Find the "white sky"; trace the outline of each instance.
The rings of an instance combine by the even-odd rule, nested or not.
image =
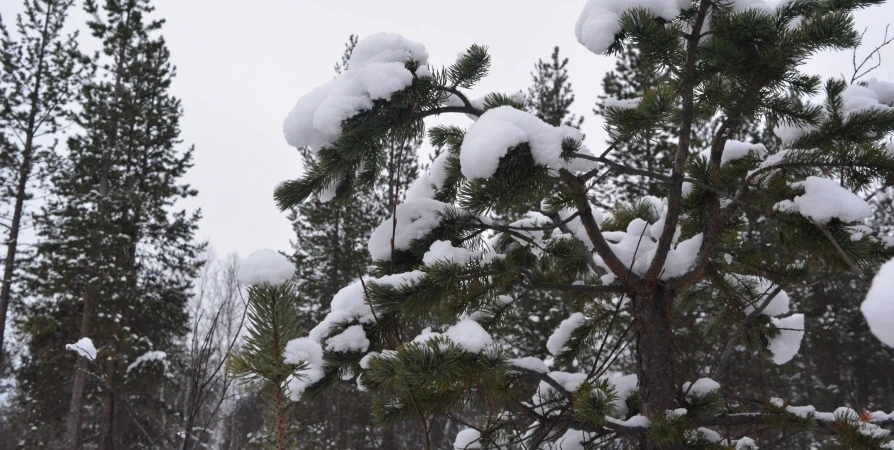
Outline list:
[[[158,15],[168,20],[163,30],[179,72],[172,89],[182,100],[185,113],[182,123],[184,145],[196,144],[195,166],[185,179],[200,191],[197,199],[183,206],[201,207],[204,217],[197,237],[209,240],[219,254],[237,252],[244,256],[260,247],[287,251],[292,233],[289,223],[272,202],[272,190],[280,181],[301,176],[299,153],[285,143],[281,129],[282,121],[299,97],[332,77],[348,36],[353,33],[361,37],[380,31],[395,32],[426,45],[434,67],[453,62],[457,53],[474,43],[489,46],[492,56],[492,74],[474,91],[478,96],[491,91],[511,92],[528,88],[531,69],[538,58],[547,59],[556,44],[570,60],[571,79],[577,99],[574,111],[587,117],[584,126],[590,149],[599,149],[605,140],[600,121],[589,112],[601,91],[600,82],[605,72],[613,67],[614,59],[590,53],[575,41],[573,28],[585,0],[455,0],[448,2],[397,0],[155,0]],[[871,46],[880,41],[886,24],[894,17],[894,3],[860,12],[857,17],[858,27],[870,27],[864,42]],[[826,76],[851,75],[851,53],[825,54],[807,64],[806,71]],[[0,10],[8,24],[19,0],[1,0]],[[886,63],[873,76],[891,81],[894,65]],[[883,54],[894,60],[894,50]],[[80,21],[82,13],[71,18]]]

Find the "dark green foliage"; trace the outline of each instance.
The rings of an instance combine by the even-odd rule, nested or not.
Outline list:
[[[297,311],[298,298],[291,283],[288,282],[278,286],[271,286],[266,284],[250,286],[248,293],[248,331],[241,349],[229,358],[227,365],[230,372],[245,383],[257,382],[261,384],[262,401],[265,406],[265,431],[273,442],[269,447],[281,450],[293,447],[295,438],[294,429],[291,424],[294,419],[294,402],[289,398],[287,383],[290,377],[297,371],[307,369],[307,364],[294,365],[283,362],[283,351],[290,340],[301,336],[300,321]]]
[[[180,101],[168,92],[174,71],[165,41],[156,34],[162,23],[148,18],[152,8],[147,1],[109,2],[101,9],[93,2],[86,3],[93,35],[103,43],[103,56],[92,63],[101,74],[83,86],[75,119],[79,132],[67,140],[68,150],[51,177],[50,194],[36,218],[39,241],[27,278],[34,303],[18,311],[17,325],[27,338],[28,355],[17,374],[31,423],[48,431],[33,438],[50,447],[61,447],[59,409],[68,410],[72,384],[59,385],[59,380],[85,377],[86,387],[81,399],[85,416],[94,417],[82,428],[83,444],[150,446],[149,440],[159,438],[172,445],[177,438],[161,425],[176,416],[171,403],[157,395],[162,389],[176,389],[176,382],[160,366],[127,368],[147,351],[163,351],[168,355],[164,364],[175,367],[182,361],[178,340],[188,332],[187,302],[199,266],[198,255],[204,245],[194,242],[199,213],[178,209],[177,201],[195,196],[197,191],[178,181],[192,165],[192,149],[179,150]],[[91,337],[99,352],[97,362],[79,368],[91,371],[91,377],[76,369],[76,355],[64,348],[84,335]],[[121,398],[139,405],[144,424],[114,418],[118,414],[127,417]]]
[[[546,123],[556,126],[563,124],[580,128],[585,117],[578,117],[569,112],[570,108],[574,101],[574,97],[568,75],[568,58],[559,58],[559,47],[555,47],[548,63],[539,59],[532,74],[533,85],[528,89],[527,98],[529,110]]]
[[[842,94],[847,86],[800,73],[799,65],[819,49],[849,48],[857,43],[851,16],[858,3],[795,0],[777,10],[737,9],[727,2],[701,0],[672,20],[655,18],[650,10],[635,8],[621,14],[621,30],[610,52],[625,52],[625,63],[606,79],[606,92],[618,99],[599,105],[614,140],[604,152],[587,153],[580,142],[566,139],[549,155],[590,165],[564,169],[541,165],[535,136],[503,149],[493,176],[466,180],[459,165],[466,133],[456,126],[433,126],[429,138],[439,153],[431,198],[404,203],[403,207],[434,205],[422,229],[392,240],[392,252],[373,263],[377,277],[346,290],[366,303],[331,327],[334,334],[360,323],[374,353],[335,350],[323,338],[327,376],[310,389],[315,395],[345,377],[357,377],[374,401],[373,415],[382,424],[419,422],[427,448],[430,423],[441,416],[479,431],[483,447],[513,438],[526,448],[564,447],[580,437],[591,448],[749,448],[796,437],[798,445],[821,439],[806,434],[838,427],[845,445],[866,445],[848,427],[823,415],[804,419],[768,400],[772,396],[808,398],[817,385],[796,380],[810,377],[806,354],[781,368],[769,364],[777,340],[794,332],[755,308],[784,290],[791,295],[816,284],[819,273],[867,272],[892,255],[881,232],[838,218],[820,223],[783,207],[804,192],[798,183],[811,176],[826,177],[865,196],[885,183],[894,162],[883,141],[894,132],[894,119],[884,107],[845,112]],[[371,144],[399,136],[419,136],[426,116],[450,112],[485,117],[494,106],[519,107],[514,97],[492,93],[476,108],[458,87],[468,89],[485,74],[488,57],[475,47],[457,62],[343,122],[344,132],[333,146],[322,148],[306,177],[280,189],[276,196],[283,207],[333,185],[341,199],[370,179],[366,173],[385,152]],[[555,52],[544,89],[532,88],[532,97],[550,91],[566,109],[570,102],[564,65]],[[785,154],[766,130],[775,125],[809,126]],[[723,386],[711,392],[685,392],[684,381],[716,376]],[[606,373],[637,372],[637,392],[607,383]],[[470,350],[462,338],[479,336],[479,342],[495,342],[480,352]],[[769,139],[735,155],[737,140]],[[813,107],[798,96],[823,94],[827,104]],[[543,120],[565,117],[560,109],[534,112]],[[568,322],[552,333],[573,310],[585,318]],[[544,342],[552,334],[551,355],[544,354]],[[463,325],[470,336],[453,335]],[[389,222],[398,231],[407,222]],[[817,331],[809,321],[805,332]]]

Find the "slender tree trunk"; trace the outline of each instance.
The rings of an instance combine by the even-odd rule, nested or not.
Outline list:
[[[115,426],[114,428],[116,405],[115,398],[110,386],[106,391],[103,403],[101,435],[100,445],[99,450],[113,450],[116,448],[115,435]],[[106,361],[106,380],[109,385],[113,385],[116,373],[114,358],[109,357]]]
[[[636,336],[639,395],[643,414],[650,418],[664,415],[666,411],[675,409],[678,390],[674,368],[672,318],[674,293],[660,284],[649,292],[642,294],[636,299],[634,316]],[[644,442],[642,448],[650,450],[656,447]]]
[[[80,439],[81,417],[83,406],[83,393],[86,380],[87,358],[83,356],[78,356],[73,377],[72,394],[66,425],[65,441],[67,450],[78,450],[80,447]],[[83,309],[81,317],[81,324],[79,336],[83,337],[87,336],[89,331],[88,324],[91,318],[93,305],[89,294],[85,294],[83,298]]]
[[[33,147],[33,133],[29,132],[26,139],[18,181],[16,188],[15,202],[10,230],[7,241],[7,253],[5,258],[2,285],[0,289],[0,371],[2,371],[5,363],[4,341],[5,327],[11,295],[11,287],[15,269],[18,239],[21,227],[27,184],[31,171]],[[32,124],[35,116],[31,114]]]
[[[47,42],[47,35],[49,31],[49,23],[55,4],[49,3],[45,11],[43,32],[32,89],[30,108],[26,130],[24,130],[25,142],[22,153],[22,160],[18,175],[12,221],[7,241],[7,252],[4,263],[2,286],[0,290],[0,371],[4,366],[4,339],[7,314],[11,296],[11,287],[14,274],[18,242],[25,201],[27,197],[27,183],[31,175],[34,146],[34,139],[36,132],[37,115],[39,107],[39,94],[42,89]]]

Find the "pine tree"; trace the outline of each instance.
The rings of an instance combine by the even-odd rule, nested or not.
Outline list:
[[[47,428],[44,444],[61,448],[58,411],[67,407],[64,448],[79,449],[82,443],[116,449],[124,443],[150,446],[153,440],[174,438],[169,431],[158,428],[172,412],[163,392],[173,383],[165,367],[177,364],[179,348],[176,341],[187,333],[188,315],[186,309],[202,246],[193,241],[199,213],[176,209],[177,200],[197,195],[195,190],[177,182],[191,165],[192,149],[178,150],[179,121],[182,111],[179,100],[168,93],[174,71],[164,39],[154,36],[163,23],[149,18],[152,8],[147,0],[106,1],[102,8],[93,1],[85,2],[93,35],[103,43],[98,76],[83,87],[76,123],[82,131],[67,141],[68,153],[53,176],[49,199],[38,219],[39,244],[30,277],[37,302],[19,315],[21,329],[28,336],[29,356],[18,375],[34,415],[31,421]],[[100,351],[94,363],[65,350],[65,344],[88,336]],[[72,379],[69,403],[61,397],[58,380]],[[82,427],[84,414],[98,418]],[[138,415],[130,407],[140,404]]]
[[[627,46],[619,51],[614,70],[607,73],[603,78],[602,84],[605,95],[601,97],[593,111],[595,114],[604,116],[608,113],[606,106],[618,101],[634,101],[642,96],[646,92],[670,81],[671,76],[647,57],[643,57],[635,46]],[[670,171],[672,159],[670,157],[675,149],[675,128],[670,126],[630,139],[619,139],[615,149],[610,154],[613,160],[625,166],[654,173],[666,173]],[[613,175],[617,181],[611,189],[612,201],[630,202],[645,195],[661,196],[667,194],[664,184],[647,176],[623,173]]]
[[[579,129],[585,119],[570,112],[570,108],[575,99],[570,82],[567,68],[569,60],[559,56],[560,51],[557,45],[552,52],[550,62],[544,62],[541,58],[535,65],[535,71],[531,73],[533,84],[528,90],[527,103],[530,111],[543,121],[554,126],[569,125]]]
[[[236,376],[247,382],[260,382],[263,402],[266,407],[265,425],[271,441],[270,447],[279,450],[294,448],[294,438],[291,425],[294,413],[294,405],[288,398],[289,394],[288,383],[298,369],[306,368],[306,364],[296,365],[283,361],[286,344],[300,336],[299,319],[297,308],[298,298],[290,281],[293,269],[283,256],[268,250],[255,253],[248,258],[240,271],[240,281],[250,285],[248,303],[248,333],[243,347],[228,360],[228,369]],[[255,260],[263,257],[275,258],[279,267],[285,267],[284,275],[276,280],[255,278],[250,274],[245,274],[246,270],[250,271],[257,264]]]
[[[371,262],[365,243],[375,228],[403,198],[409,185],[419,175],[418,142],[399,142],[392,140],[383,144],[386,169],[372,190],[359,192],[351,202],[326,202],[316,199],[296,206],[289,214],[295,236],[292,245],[296,272],[295,283],[299,298],[303,333],[307,332],[323,318],[327,304],[342,287],[361,276],[367,276]],[[369,431],[365,427],[370,421],[364,405],[356,400],[355,387],[342,384],[335,387],[332,393],[297,413],[297,425],[302,436],[300,448],[316,449],[333,448],[372,448]],[[348,69],[350,58],[358,38],[352,35],[345,46],[345,52],[336,67],[336,75]],[[313,155],[306,149],[301,150],[306,166],[314,166]],[[328,414],[335,409],[338,414]]]
[[[32,197],[33,184],[46,179],[56,143],[39,139],[44,135],[54,135],[63,124],[68,114],[67,110],[76,93],[85,69],[77,48],[76,33],[65,37],[62,31],[73,0],[25,0],[23,13],[17,16],[15,37],[11,36],[4,23],[0,19],[0,62],[2,66],[0,106],[0,163],[0,172],[0,194],[4,207],[10,210],[4,244],[6,248],[0,292],[0,372],[5,369],[4,340],[7,313],[12,296],[15,274],[21,265],[19,236],[26,227],[27,203]]]
[[[644,91],[640,100],[606,105],[606,122],[616,140],[633,143],[673,125],[678,140],[669,153],[670,173],[627,166],[583,146],[580,131],[568,126],[555,127],[528,113],[515,97],[497,92],[472,101],[466,92],[486,75],[491,60],[485,47],[472,45],[445,69],[432,70],[422,45],[391,34],[373,35],[357,43],[347,75],[301,99],[285,121],[286,140],[295,147],[311,146],[317,164],[302,177],[279,185],[274,196],[284,210],[321,194],[342,202],[374,184],[384,152],[374,144],[393,137],[427,137],[444,152],[409,190],[413,193],[372,234],[369,241],[375,276],[344,287],[333,300],[330,312],[300,345],[324,356],[300,359],[316,374],[293,391],[311,399],[338,380],[353,376],[373,397],[373,416],[383,425],[404,420],[421,423],[425,448],[434,448],[428,434],[434,417],[447,417],[469,427],[457,435],[454,448],[589,448],[757,448],[757,441],[820,431],[831,433],[840,448],[885,448],[892,439],[882,427],[894,425],[894,418],[884,412],[862,413],[845,408],[826,413],[798,405],[789,393],[767,392],[755,400],[739,396],[749,388],[727,378],[734,349],[784,365],[794,357],[805,332],[814,331],[801,314],[788,314],[787,292],[804,286],[806,274],[819,269],[864,274],[894,256],[888,237],[862,225],[872,208],[852,192],[871,193],[894,171],[894,157],[886,143],[894,131],[894,84],[876,81],[851,86],[839,79],[823,80],[799,71],[801,62],[821,50],[854,48],[859,42],[852,14],[882,1],[789,1],[767,9],[709,0],[676,3],[655,13],[634,3],[589,1],[577,26],[578,39],[594,52],[615,52],[631,46],[670,74],[668,80]],[[499,344],[509,333],[502,318],[515,303],[531,301],[525,291],[555,291],[580,305],[544,343],[564,371],[553,370],[539,357],[517,358]],[[650,178],[664,184],[666,198],[644,195],[600,212],[590,201],[608,181],[596,178],[607,170]],[[787,148],[771,154],[757,143],[730,141],[766,117]],[[709,337],[702,344],[707,357],[695,367],[682,363],[676,336],[697,332]],[[675,316],[684,300],[704,302],[694,330],[676,328]],[[468,129],[452,126],[425,127],[424,118],[453,112],[478,117]],[[510,224],[488,212],[531,203],[543,209]],[[637,373],[618,377],[612,362],[630,347]],[[704,150],[693,139],[695,129],[719,117]],[[766,223],[760,248],[748,240],[755,219]],[[821,97],[820,104],[799,101],[807,94]],[[338,96],[354,92],[350,108]],[[469,419],[462,412],[487,411]]]

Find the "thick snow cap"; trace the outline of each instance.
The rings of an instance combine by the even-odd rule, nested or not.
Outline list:
[[[291,279],[295,270],[294,265],[283,255],[273,250],[268,249],[264,249],[253,252],[241,265],[238,275],[238,279],[241,283],[251,285],[266,284],[276,286],[284,283]]]
[[[883,265],[874,278],[871,286],[861,307],[861,311],[866,319],[872,333],[882,342],[888,346],[894,347],[894,258]]]
[[[394,93],[404,89],[412,84],[414,76],[405,66],[406,62],[417,61],[422,64],[427,64],[428,55],[423,45],[409,40],[397,34],[379,33],[360,40],[354,49],[346,70],[333,79],[301,97],[284,121],[283,132],[288,143],[296,148],[308,147],[315,151],[324,146],[334,143],[342,132],[342,122],[365,110],[372,108],[374,100],[389,100]]]

